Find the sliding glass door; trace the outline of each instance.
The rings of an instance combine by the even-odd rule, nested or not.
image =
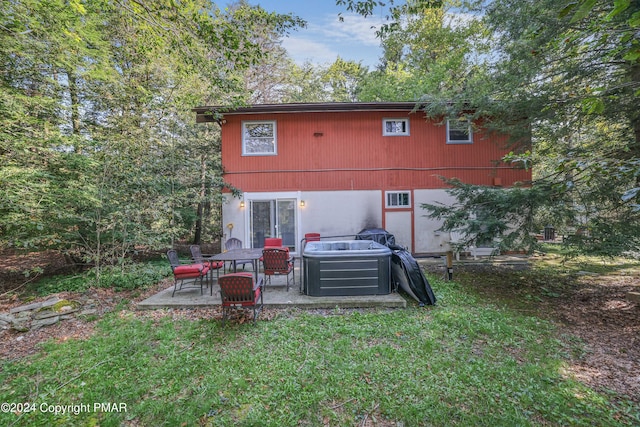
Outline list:
[[[289,247],[291,252],[295,252],[296,248],[296,199],[271,199],[267,200],[250,200],[250,233],[251,247],[256,248],[264,247],[264,239],[268,237],[277,237],[282,238],[283,246]]]

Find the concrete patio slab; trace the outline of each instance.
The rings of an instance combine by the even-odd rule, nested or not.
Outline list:
[[[405,308],[408,303],[416,302],[408,296],[397,293],[393,293],[386,295],[360,296],[314,297],[301,294],[299,290],[299,267],[296,265],[296,285],[291,286],[287,293],[286,288],[286,279],[282,277],[272,277],[272,284],[267,286],[264,296],[265,307],[278,308],[324,309],[343,308],[371,308],[375,307],[388,308]],[[202,308],[221,305],[220,290],[214,278],[213,289],[213,295],[210,294],[211,289],[207,286],[201,296],[199,286],[192,286],[188,283],[172,297],[173,286],[166,289],[144,300],[137,304],[137,309]],[[455,261],[454,266],[467,265],[478,265],[495,264],[522,266],[529,265],[529,257],[523,256],[500,256],[475,260],[471,259],[466,259]],[[419,258],[418,262],[425,268],[428,264],[444,270],[445,264],[443,257],[433,257],[431,258]]]
[[[284,308],[317,309],[350,308],[372,308],[376,307],[393,308],[403,308],[407,307],[407,301],[402,295],[395,293],[384,295],[356,296],[314,297],[301,294],[297,284],[286,291],[286,281],[281,278],[272,278],[272,284],[268,285],[264,293],[264,304],[266,308]],[[211,289],[207,287],[201,296],[199,286],[190,286],[187,282],[172,298],[173,286],[162,291],[136,304],[138,309],[203,308],[221,304],[220,289],[214,278],[213,291],[211,296]]]

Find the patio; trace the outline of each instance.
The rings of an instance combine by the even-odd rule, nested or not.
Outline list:
[[[295,270],[296,284],[286,293],[286,277],[272,277],[272,284],[267,286],[264,296],[264,305],[268,308],[280,308],[295,307],[303,309],[350,308],[407,308],[407,302],[411,303],[416,302],[409,297],[396,292],[386,295],[321,297],[314,297],[300,294],[299,290],[301,273],[300,268],[300,260],[296,259]],[[208,286],[201,296],[199,286],[190,287],[188,283],[172,297],[173,285],[137,304],[137,309],[200,308],[210,306],[221,305],[220,290],[214,279],[213,293],[211,297]],[[485,257],[476,260],[471,257],[463,258],[455,262],[456,265],[507,265],[516,268],[522,268],[529,265],[529,257],[524,255],[501,255],[492,257]],[[418,258],[418,263],[424,268],[429,265],[443,275],[446,271],[444,259],[440,257]]]
[[[314,297],[301,294],[299,289],[301,274],[298,258],[295,267],[295,284],[286,292],[286,277],[282,276],[272,277],[271,284],[267,285],[264,294],[264,308],[281,308],[294,307],[304,309],[351,308],[372,308],[376,307],[389,308],[406,308],[407,300],[402,295],[395,293],[383,295],[347,296],[323,297]],[[213,295],[210,295],[210,290],[207,286],[201,296],[199,286],[191,286],[192,281],[186,281],[182,289],[177,291],[172,298],[173,285],[146,299],[137,304],[137,309],[199,308],[221,305],[220,289],[214,276]],[[260,277],[264,276],[260,271]],[[252,271],[248,267],[247,271]]]

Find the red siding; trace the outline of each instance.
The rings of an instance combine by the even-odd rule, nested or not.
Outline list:
[[[426,121],[422,113],[374,112],[352,112],[330,113],[310,113],[225,115],[226,123],[222,125],[222,159],[227,182],[244,191],[343,190],[433,188],[440,188],[444,186],[438,176],[455,177],[467,183],[493,185],[493,177],[499,177],[505,186],[532,179],[530,172],[505,168],[504,164],[496,169],[496,163],[507,151],[500,147],[502,141],[486,138],[482,133],[474,133],[474,144],[446,144],[446,126]],[[277,124],[277,156],[242,156],[241,137],[241,123],[246,120],[275,120]],[[410,117],[410,136],[382,136],[382,118],[397,118]]]

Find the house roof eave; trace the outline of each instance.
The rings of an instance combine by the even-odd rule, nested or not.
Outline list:
[[[242,107],[202,106],[193,108],[192,111],[196,113],[196,122],[219,122],[224,115],[270,114],[285,113],[316,112],[340,112],[363,111],[400,111],[411,112],[419,110],[420,104],[415,102],[369,102],[343,103],[338,102],[334,103],[300,103],[278,104],[259,104]]]

